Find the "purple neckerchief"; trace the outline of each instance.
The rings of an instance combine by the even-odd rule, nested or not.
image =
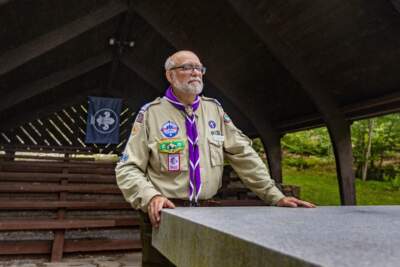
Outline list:
[[[200,194],[201,188],[200,165],[200,160],[198,142],[198,135],[195,118],[194,112],[198,109],[200,101],[199,96],[196,96],[195,101],[190,105],[192,112],[188,112],[185,107],[185,105],[180,102],[174,94],[171,86],[167,88],[164,98],[172,104],[176,108],[185,112],[185,119],[186,133],[188,142],[189,154],[189,161],[190,165],[189,170],[189,200],[193,202],[193,196],[196,203],[198,202],[198,198]]]

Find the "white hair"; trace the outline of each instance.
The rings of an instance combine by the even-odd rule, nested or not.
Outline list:
[[[171,56],[169,57],[168,57],[164,64],[165,70],[169,70],[175,66],[175,62],[173,61]]]

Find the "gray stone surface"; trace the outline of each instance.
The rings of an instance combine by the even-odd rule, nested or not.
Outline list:
[[[253,266],[396,266],[400,266],[400,206],[345,206],[341,207],[319,207],[315,209],[264,207],[185,208],[165,209],[162,213],[162,223],[158,230],[153,231],[153,245],[178,266]]]

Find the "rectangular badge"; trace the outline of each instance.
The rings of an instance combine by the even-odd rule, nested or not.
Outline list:
[[[224,136],[222,135],[214,135],[212,136],[215,141],[218,141],[223,142],[224,140]]]
[[[180,154],[168,154],[168,171],[179,171],[180,169]]]
[[[185,146],[185,143],[183,139],[161,139],[159,142],[159,149],[160,153],[167,153],[174,154],[179,153],[184,150]]]

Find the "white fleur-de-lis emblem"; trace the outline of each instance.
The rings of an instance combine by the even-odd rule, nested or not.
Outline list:
[[[100,127],[105,131],[109,130],[110,126],[115,123],[115,119],[111,117],[111,115],[109,111],[104,111],[103,116],[101,115],[98,116],[96,120],[97,123],[99,127]]]
[[[112,132],[116,127],[117,125],[117,120],[118,120],[117,116],[113,110],[108,108],[106,109],[102,109],[96,112],[94,116],[91,119],[91,123],[95,128],[98,132],[100,132],[104,134]]]

